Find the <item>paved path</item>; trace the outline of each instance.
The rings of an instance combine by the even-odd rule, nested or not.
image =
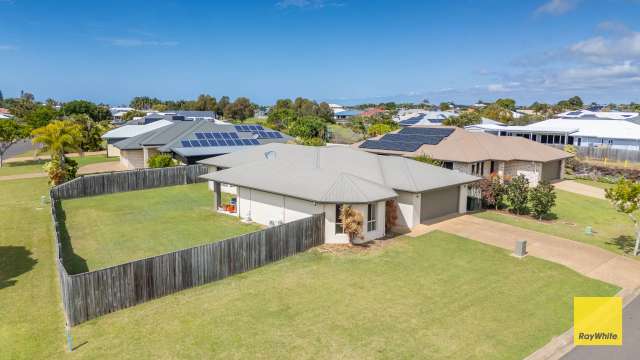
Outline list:
[[[111,162],[106,162],[86,165],[79,168],[78,173],[79,175],[86,174],[105,172],[121,171],[128,170],[118,161],[109,161]],[[42,172],[35,173],[31,173],[11,175],[0,176],[0,181],[14,180],[27,179],[46,177],[46,173]]]
[[[35,157],[31,156],[23,157],[15,157],[4,160],[3,163],[8,163],[21,162],[37,160],[49,160],[51,155],[40,155]],[[106,151],[98,151],[94,152],[86,152],[82,155],[78,153],[70,153],[64,155],[67,157],[78,157],[82,156],[101,155],[106,155]]]
[[[604,281],[628,289],[634,289],[640,286],[640,261],[625,257],[594,246],[505,224],[483,219],[469,215],[463,215],[431,225],[420,225],[408,235],[417,236],[437,229],[510,250],[515,250],[516,240],[527,240],[527,250],[530,255],[561,264],[589,277]]]
[[[569,180],[563,180],[553,184],[557,189],[561,190],[575,193],[600,199],[605,199],[605,193],[604,189],[580,183],[575,181]]]
[[[595,360],[599,359],[620,360],[636,360],[640,358],[640,297],[637,297],[623,309],[623,331],[622,335],[623,341],[623,346],[580,346],[576,347],[561,359],[564,360]]]

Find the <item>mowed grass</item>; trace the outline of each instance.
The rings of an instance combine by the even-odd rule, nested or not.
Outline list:
[[[521,359],[571,327],[573,296],[610,296],[620,290],[614,286],[584,277],[565,267],[531,257],[520,260],[508,255],[508,251],[442,232],[434,232],[415,239],[401,238],[381,249],[335,255],[313,250],[255,270],[102,317],[73,328],[74,342],[83,345],[73,354],[80,358],[146,358],[288,358],[293,359],[344,358]]]
[[[363,140],[363,136],[354,132],[353,130],[348,127],[342,125],[334,124],[330,124],[328,129],[332,132],[332,137],[331,142],[343,144],[352,144],[359,141]]]
[[[54,264],[54,251],[49,204],[40,209],[40,197],[48,194],[47,179],[0,181],[0,359],[43,359],[57,357],[64,353],[64,319],[61,309],[58,281]]]
[[[68,200],[61,202],[66,218],[66,226],[73,252],[73,256],[68,255],[67,261],[73,273],[93,270],[229,238],[261,229],[258,225],[241,223],[237,217],[216,213],[213,209],[213,196],[206,183],[176,186]]]
[[[592,180],[576,178],[574,181],[587,185],[604,189],[608,189],[613,187],[616,185],[614,184],[608,183]]]
[[[0,176],[15,175],[23,174],[42,173],[44,174],[43,165],[49,160],[30,160],[30,161],[11,163],[4,163],[2,167],[0,167]],[[115,161],[119,161],[118,158],[111,157],[109,158],[104,155],[90,155],[92,156],[76,157],[71,158],[78,162],[79,167],[91,164]]]
[[[627,216],[616,211],[608,201],[564,191],[556,190],[557,196],[556,205],[551,211],[557,216],[556,220],[541,222],[530,217],[513,215],[492,211],[481,212],[474,215],[485,219],[501,222],[528,229],[594,245],[619,254],[628,254],[632,252],[635,241],[633,224]],[[589,225],[593,230],[593,235],[587,235],[584,230]]]

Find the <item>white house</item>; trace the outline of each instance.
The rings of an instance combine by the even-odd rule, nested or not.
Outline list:
[[[116,142],[149,132],[156,129],[172,124],[172,121],[160,120],[155,122],[144,125],[127,125],[115,128],[105,133],[102,138],[107,141],[107,156],[120,156],[120,152],[118,148],[114,146]]]
[[[348,243],[349,239],[343,231],[339,218],[340,209],[344,206],[351,206],[361,213],[364,220],[362,232],[365,240],[373,240],[386,236],[386,216],[392,214],[397,219],[391,228],[396,231],[408,231],[422,222],[429,221],[450,214],[464,213],[467,208],[468,186],[480,178],[397,156],[381,156],[347,147],[312,147],[288,144],[273,143],[199,161],[209,166],[211,171],[202,177],[210,181],[215,194],[216,208],[221,209],[221,195],[223,188],[230,189],[237,194],[236,211],[232,214],[244,220],[270,226],[289,222],[315,214],[325,213],[325,242],[330,243]]]
[[[493,124],[479,124],[466,127],[467,131],[474,131],[485,132],[501,136],[519,136],[538,142],[548,144],[567,144],[586,147],[592,146],[597,147],[603,146],[615,149],[632,150],[640,150],[640,125],[626,120],[607,120],[567,118],[561,119],[551,119],[524,126],[505,126]]]

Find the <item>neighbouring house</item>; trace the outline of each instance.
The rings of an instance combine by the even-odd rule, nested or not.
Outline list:
[[[491,124],[479,124],[466,127],[469,131],[489,133],[500,136],[514,136],[527,138],[540,143],[561,145],[566,144],[584,147],[605,147],[626,150],[640,150],[640,125],[628,120],[589,119],[575,118],[559,118],[542,121],[524,126],[510,126]]]
[[[147,167],[148,161],[151,156],[162,153],[169,154],[175,159],[184,164],[194,164],[196,161],[214,156],[222,155],[254,146],[274,142],[286,142],[292,140],[292,138],[277,131],[266,129],[259,125],[241,124],[243,125],[217,124],[207,120],[198,120],[194,121],[175,121],[170,124],[115,143],[112,145],[120,151],[120,161],[127,169],[135,169]],[[158,123],[154,122],[148,125]]]
[[[460,114],[454,112],[446,111],[428,111],[418,115],[398,121],[398,123],[401,127],[416,126],[420,126],[441,125],[448,118],[452,117],[456,117]],[[481,124],[503,124],[497,121],[482,117],[481,120]]]
[[[13,116],[8,109],[4,108],[0,108],[0,119],[9,119],[13,118]]]
[[[332,110],[334,114],[337,112],[345,111],[345,110],[344,106],[338,104],[332,103],[333,104],[329,104],[330,109]]]
[[[226,122],[218,120],[214,111],[185,111],[179,110],[177,111],[151,112],[147,113],[144,117],[136,118],[127,122],[126,125],[134,125],[147,124],[158,120],[181,121],[188,121],[205,120],[222,124],[229,124]]]
[[[221,192],[229,192],[236,194],[235,209],[229,213],[244,220],[270,226],[289,222],[315,214],[325,213],[325,242],[330,243],[348,243],[349,239],[343,230],[339,215],[343,206],[351,206],[363,215],[362,233],[365,240],[372,240],[384,237],[389,229],[385,226],[387,217],[396,218],[391,230],[401,232],[410,230],[423,222],[429,222],[444,216],[467,212],[469,189],[480,178],[398,156],[381,156],[348,147],[313,147],[289,144],[271,143],[200,161],[209,166],[211,172],[201,177],[210,181],[210,188],[214,190],[215,205],[218,210],[223,212]]]
[[[125,125],[111,130],[102,135],[102,139],[106,140],[107,144],[107,156],[120,156],[120,151],[114,144],[123,140],[146,133],[159,128],[172,124],[172,121],[163,120],[158,121],[142,125]]]
[[[630,121],[636,123],[640,123],[640,113],[636,112],[619,112],[615,111],[607,112],[600,111],[582,110],[576,110],[574,111],[569,111],[555,115],[554,118],[571,119],[594,120],[623,120]]]
[[[523,175],[529,180],[531,186],[536,186],[541,180],[552,181],[564,177],[565,160],[574,155],[521,137],[501,137],[480,132],[470,132],[460,128],[441,126],[430,127],[407,127],[395,132],[376,137],[353,145],[360,149],[377,154],[396,155],[407,157],[429,156],[433,159],[441,161],[443,167],[478,176],[486,176],[493,174],[506,178]]]
[[[123,119],[127,112],[135,110],[134,108],[128,107],[110,107],[109,109],[112,116],[112,121],[115,123],[120,123],[124,121],[124,119]]]
[[[361,115],[362,112],[358,110],[342,110],[344,111],[336,112],[334,114],[334,118],[337,124],[346,124],[350,123],[351,119],[352,118],[356,116]]]

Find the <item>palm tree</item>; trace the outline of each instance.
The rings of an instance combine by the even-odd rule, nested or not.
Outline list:
[[[79,126],[68,121],[54,121],[43,127],[39,128],[32,131],[33,140],[31,141],[35,144],[42,144],[43,148],[42,151],[50,151],[52,158],[57,158],[62,163],[64,163],[65,157],[65,152],[74,151],[78,151],[82,139],[82,135]]]

